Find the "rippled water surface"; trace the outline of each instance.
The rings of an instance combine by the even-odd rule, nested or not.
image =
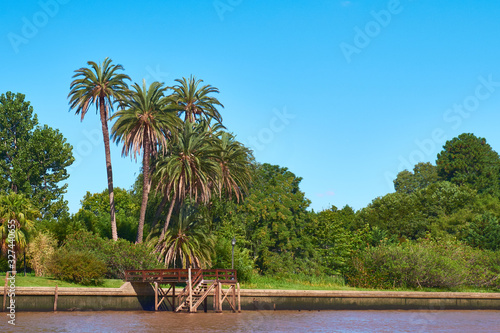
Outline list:
[[[188,332],[192,331],[209,332],[368,332],[500,332],[500,311],[320,311],[246,311],[239,314],[227,312],[221,314],[209,313],[198,313],[194,314],[162,312],[120,312],[104,311],[98,312],[16,313],[16,327],[8,325],[5,317],[0,323],[1,332]]]

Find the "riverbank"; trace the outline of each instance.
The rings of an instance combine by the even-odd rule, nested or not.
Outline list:
[[[413,310],[421,309],[440,310],[500,310],[500,293],[429,292],[370,291],[330,290],[326,291],[314,290],[259,290],[241,289],[241,307],[243,311],[248,310]],[[57,288],[57,310],[62,311],[73,310],[80,311],[91,310],[95,311],[108,310],[145,310],[150,311],[154,309],[154,290],[150,285],[141,283],[125,283],[119,288]],[[49,287],[17,287],[15,291],[16,311],[53,311],[55,298],[55,288]],[[209,298],[208,304],[209,312],[213,303]],[[224,309],[229,312],[229,305],[225,304]]]

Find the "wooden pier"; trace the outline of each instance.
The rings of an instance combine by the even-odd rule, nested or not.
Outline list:
[[[236,270],[230,270],[216,269],[212,270],[200,269],[192,269],[167,269],[145,270],[125,270],[125,281],[133,283],[147,283],[153,286],[155,294],[155,311],[162,310],[169,310],[177,312],[196,312],[202,305],[205,313],[208,309],[208,296],[213,295],[213,308],[215,312],[222,312],[222,304],[227,300],[233,312],[241,312],[240,291],[240,287],[237,281]],[[176,293],[176,284],[186,284],[181,293]],[[225,290],[221,287],[228,286]],[[165,290],[167,284],[169,287]]]

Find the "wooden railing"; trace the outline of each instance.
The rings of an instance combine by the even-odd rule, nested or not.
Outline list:
[[[124,273],[124,280],[128,282],[143,282],[174,283],[187,283],[188,279],[188,269],[157,269],[153,270],[126,270]],[[206,280],[215,280],[224,283],[236,283],[237,279],[236,270],[212,269],[214,270],[196,269],[192,269],[191,273],[193,277],[198,276],[200,272],[201,279]]]

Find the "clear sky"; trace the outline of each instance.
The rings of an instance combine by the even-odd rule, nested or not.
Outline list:
[[[86,191],[99,192],[107,188],[104,151],[99,116],[90,111],[83,122],[69,110],[67,97],[73,72],[89,60],[100,62],[106,57],[124,66],[126,72],[135,82],[160,80],[172,86],[174,79],[193,75],[220,89],[219,99],[226,107],[221,111],[225,126],[253,149],[257,161],[285,166],[303,179],[301,186],[315,210],[349,205],[359,210],[377,197],[393,191],[392,181],[398,172],[421,161],[434,162],[445,141],[466,131],[485,137],[496,151],[500,151],[500,4],[496,1],[353,0],[279,1],[220,0],[148,1],[96,1],[58,0],[24,1],[2,0],[0,6],[0,94],[9,91],[24,93],[42,122],[60,130],[73,146],[76,160],[70,171],[67,198],[71,212],[76,212]],[[115,186],[130,189],[141,164],[121,156],[121,147],[113,145],[111,151]]]

